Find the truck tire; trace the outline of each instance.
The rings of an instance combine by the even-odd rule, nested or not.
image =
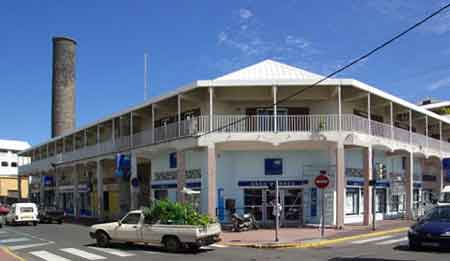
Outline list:
[[[109,236],[104,232],[103,231],[99,231],[97,232],[96,233],[96,243],[98,247],[100,247],[105,248],[109,246],[110,242]]]
[[[33,222],[33,226],[37,226],[37,223],[39,222],[35,221]]]
[[[164,247],[168,252],[173,252],[171,253],[178,252],[181,248],[181,243],[177,237],[175,236],[166,236],[163,241]]]

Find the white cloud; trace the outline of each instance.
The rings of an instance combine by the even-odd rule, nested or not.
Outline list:
[[[446,87],[450,87],[450,77],[446,77],[446,78],[441,79],[434,82],[430,85],[428,89],[432,91]]]
[[[243,8],[242,7],[239,11],[239,15],[241,19],[248,19],[254,16],[253,15],[253,14],[251,10]]]

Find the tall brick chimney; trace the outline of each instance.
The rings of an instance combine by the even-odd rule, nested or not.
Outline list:
[[[52,137],[60,136],[75,128],[75,70],[76,48],[76,43],[73,39],[65,37],[53,37],[53,54],[52,77]]]

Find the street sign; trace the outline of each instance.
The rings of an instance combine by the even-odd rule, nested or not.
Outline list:
[[[317,188],[318,187],[320,189],[324,189],[328,187],[329,183],[330,182],[328,177],[326,175],[322,174],[320,174],[320,175],[316,177],[314,181]]]

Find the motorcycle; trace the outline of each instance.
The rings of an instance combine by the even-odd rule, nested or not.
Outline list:
[[[231,219],[233,226],[232,231],[235,232],[239,232],[246,231],[254,229],[258,229],[258,226],[255,219],[253,215],[248,213],[242,215],[242,216],[236,213],[232,214]]]

